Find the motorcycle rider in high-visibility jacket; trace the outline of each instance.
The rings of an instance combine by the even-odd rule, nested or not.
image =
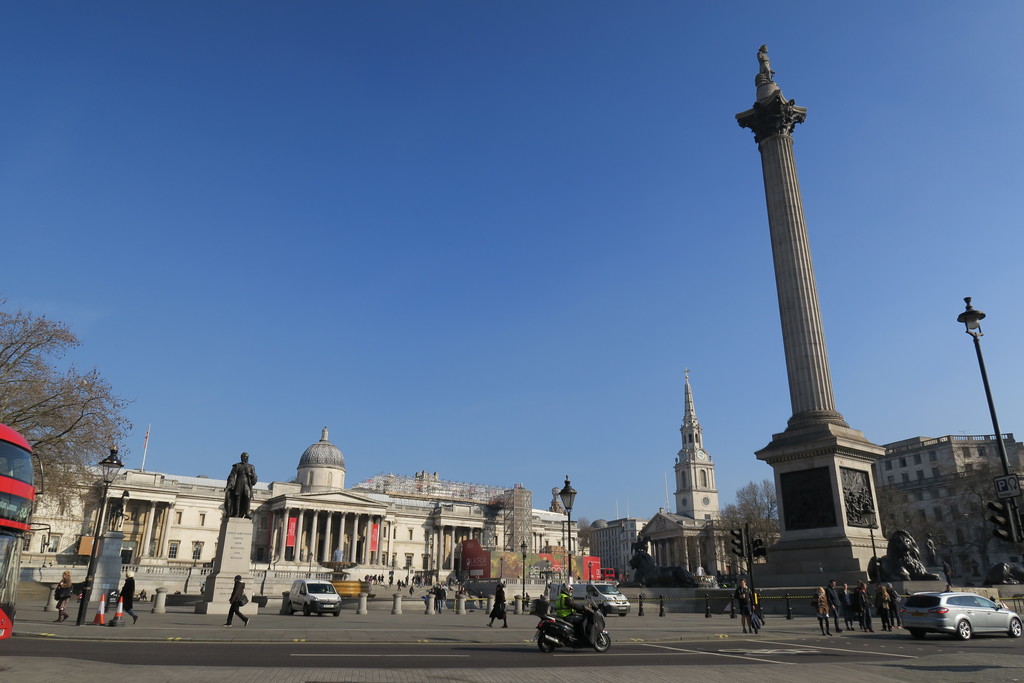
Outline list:
[[[562,619],[566,619],[574,613],[573,598],[567,585],[563,583],[559,588],[559,594],[556,602],[555,609],[556,616]]]

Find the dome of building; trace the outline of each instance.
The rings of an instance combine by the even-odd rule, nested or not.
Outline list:
[[[591,524],[592,528],[606,528],[608,525],[607,521],[603,519],[597,519]]]
[[[302,455],[297,468],[325,467],[345,469],[344,457],[341,451],[328,440],[328,429],[323,427],[321,440],[309,446]]]

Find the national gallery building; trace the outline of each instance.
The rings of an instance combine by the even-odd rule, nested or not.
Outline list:
[[[251,506],[254,529],[251,558],[254,570],[265,570],[286,579],[287,574],[327,572],[337,562],[355,579],[392,572],[395,581],[420,577],[429,582],[445,578],[457,567],[456,551],[461,540],[475,539],[487,550],[519,552],[524,540],[530,553],[564,545],[566,514],[532,508],[532,493],[518,485],[511,488],[447,481],[425,471],[411,476],[381,474],[346,490],[344,454],[329,441],[326,427],[320,440],[305,449],[298,461],[296,478],[290,482],[256,483]],[[123,531],[122,564],[136,566],[144,575],[167,574],[169,590],[183,589],[171,577],[186,574],[213,562],[224,507],[226,480],[184,476],[124,468],[109,488],[105,527]],[[84,487],[74,509],[58,511],[41,496],[35,515],[35,524],[50,527],[29,535],[22,555],[23,579],[39,568],[81,566],[88,564],[102,484]]]

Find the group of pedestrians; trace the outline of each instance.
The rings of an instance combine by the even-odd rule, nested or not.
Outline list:
[[[865,582],[860,582],[852,589],[845,583],[840,588],[835,580],[831,580],[827,586],[817,588],[810,602],[815,614],[822,635],[833,636],[833,631],[838,634],[844,631],[839,622],[842,616],[846,630],[860,630],[866,632],[874,632],[872,617],[876,614],[881,622],[881,631],[889,631],[902,627],[900,614],[901,598],[891,583],[875,585],[872,591]],[[743,633],[757,634],[763,623],[758,612],[757,597],[748,587],[745,580],[741,580],[733,595],[734,606],[740,616]]]
[[[874,632],[872,618],[873,611],[879,617],[883,631],[892,631],[894,627],[902,628],[900,613],[901,598],[891,583],[877,585],[872,594],[866,582],[859,582],[852,591],[846,583],[839,589],[836,580],[831,580],[827,587],[819,587],[815,596],[812,600],[812,605],[815,609],[822,635],[832,635],[829,623],[830,616],[834,621],[836,634],[843,631],[839,624],[839,618],[842,614],[847,630],[854,630],[858,627],[865,632]]]
[[[67,606],[71,598],[77,593],[81,600],[81,590],[76,587],[72,579],[70,569],[63,572],[61,580],[54,589],[54,595],[58,617],[53,623],[60,623],[68,619]],[[137,622],[139,617],[134,610],[135,586],[134,572],[128,571],[119,595],[122,602],[123,611],[133,618],[133,624]]]

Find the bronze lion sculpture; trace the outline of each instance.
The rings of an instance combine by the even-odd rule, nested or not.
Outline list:
[[[889,538],[886,555],[877,561],[873,558],[868,569],[869,578],[875,582],[918,580],[941,580],[937,574],[929,573],[922,562],[919,548],[913,537],[906,530],[898,529]]]
[[[1003,562],[995,564],[987,570],[983,584],[987,585],[996,585],[1019,584],[1024,583],[1024,564]]]

